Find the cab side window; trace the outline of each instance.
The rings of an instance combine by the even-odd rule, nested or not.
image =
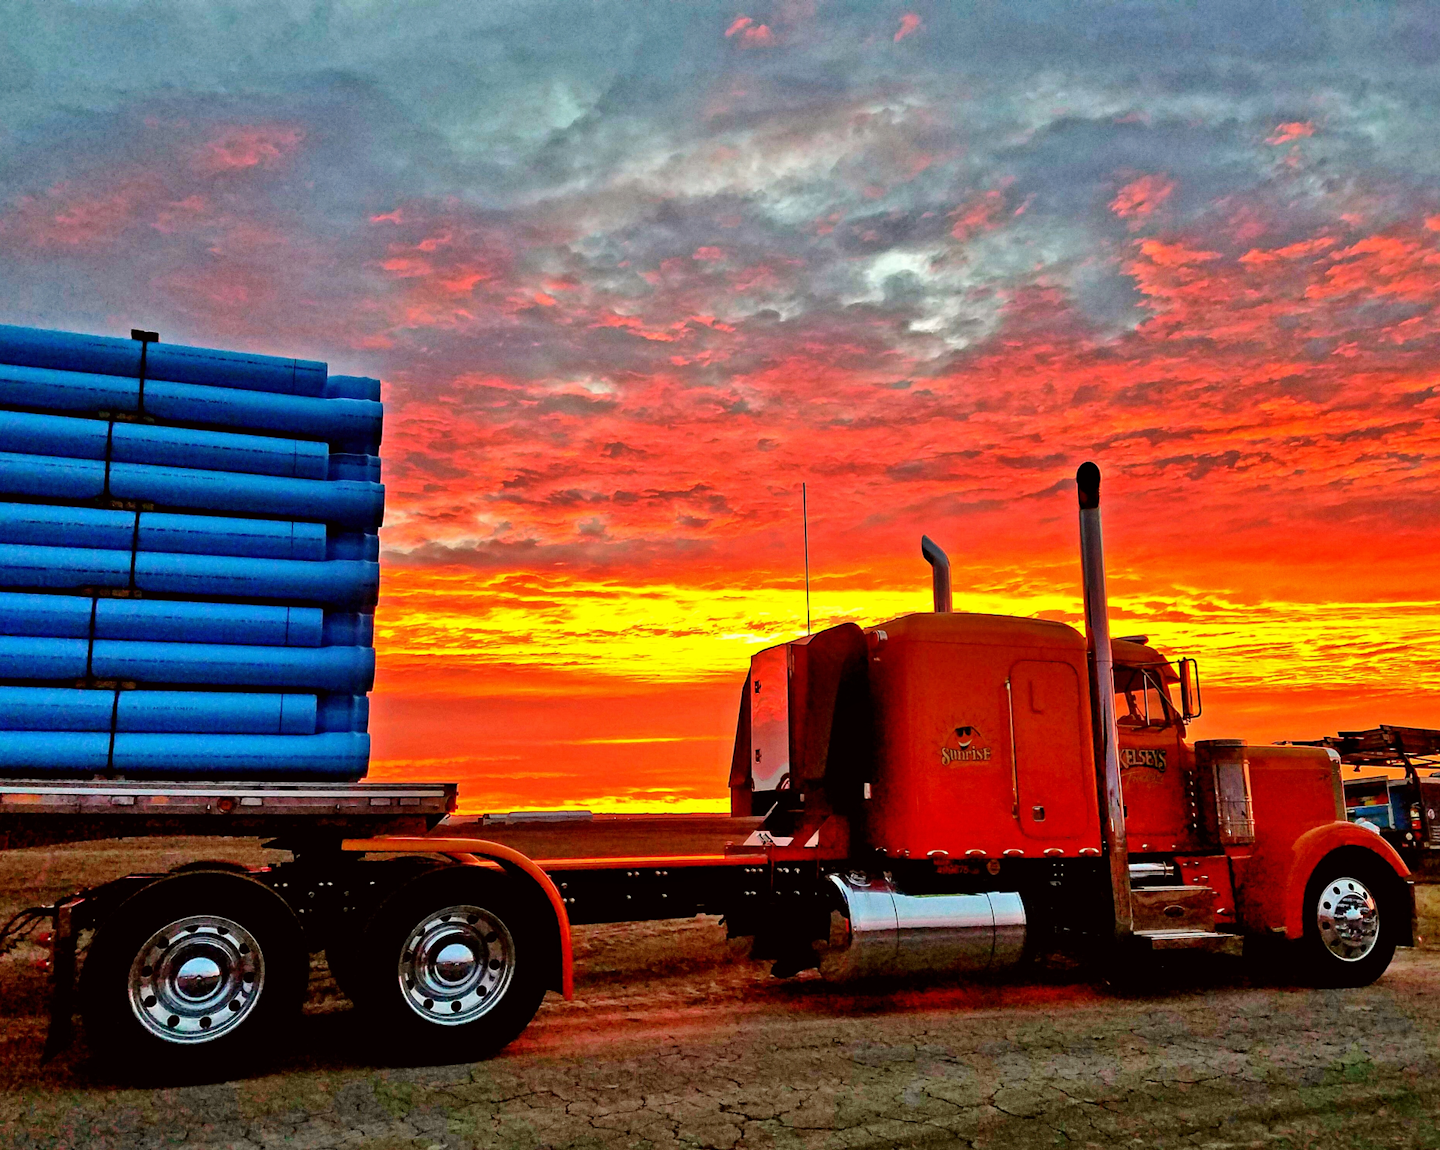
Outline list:
[[[1164,728],[1172,725],[1173,709],[1158,670],[1153,668],[1115,666],[1116,690],[1116,710],[1118,726],[1131,730]]]

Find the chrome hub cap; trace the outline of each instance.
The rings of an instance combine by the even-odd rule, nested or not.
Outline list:
[[[1357,961],[1367,956],[1378,942],[1380,922],[1377,904],[1372,894],[1362,882],[1354,878],[1340,877],[1328,883],[1321,891],[1316,909],[1320,938],[1332,954],[1344,961]]]
[[[515,963],[514,940],[502,921],[480,907],[459,905],[436,910],[419,923],[404,941],[398,966],[398,978],[406,1003],[418,1015],[432,1023],[454,1026],[467,1024],[491,1010],[512,981]]]
[[[219,916],[199,915],[179,919],[156,932],[138,951],[129,971],[128,995],[132,1011],[147,1031],[170,1043],[204,1043],[237,1029],[254,1008],[262,992],[265,974],[263,957],[254,937],[236,922]]]

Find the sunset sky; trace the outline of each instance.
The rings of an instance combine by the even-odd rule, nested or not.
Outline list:
[[[310,357],[385,380],[387,518],[374,719],[374,775],[460,779],[469,811],[571,806],[605,810],[722,810],[738,692],[751,652],[804,632],[800,484],[808,484],[814,620],[872,623],[930,606],[922,531],[951,554],[957,607],[1080,621],[1074,467],[1089,457],[1103,467],[1113,629],[1200,659],[1207,707],[1197,737],[1306,738],[1379,722],[1440,726],[1440,144],[1440,19],[1433,4],[859,3],[211,3],[14,0],[0,42],[0,321],[117,334],[148,326],[165,340]]]

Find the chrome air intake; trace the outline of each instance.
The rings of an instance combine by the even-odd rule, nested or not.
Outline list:
[[[1027,923],[1020,895],[1013,892],[911,895],[898,891],[888,879],[851,873],[828,875],[838,899],[832,914],[829,945],[821,952],[820,971],[825,978],[836,981],[873,976],[949,972],[983,972],[1016,964],[1023,953]]]

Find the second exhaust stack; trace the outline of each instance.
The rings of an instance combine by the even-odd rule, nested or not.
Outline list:
[[[945,552],[927,536],[922,535],[921,546],[922,555],[933,568],[933,580],[934,612],[939,613],[952,613],[952,599],[949,561]]]

